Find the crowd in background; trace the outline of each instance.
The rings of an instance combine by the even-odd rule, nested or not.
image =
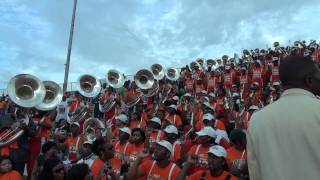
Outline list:
[[[18,127],[24,130],[22,135],[15,141],[7,145],[0,147],[0,179],[21,179],[22,175],[33,180],[44,179],[179,179],[249,179],[246,146],[246,130],[250,123],[250,117],[255,112],[280,98],[282,90],[279,74],[279,67],[287,56],[302,56],[309,57],[315,61],[320,62],[320,56],[319,45],[314,41],[307,43],[303,41],[296,41],[293,46],[281,47],[278,43],[274,43],[274,48],[264,49],[244,50],[241,55],[232,57],[225,55],[209,64],[209,60],[199,59],[179,70],[179,78],[173,81],[166,78],[154,82],[159,87],[148,95],[140,89],[134,81],[127,80],[122,88],[114,88],[108,84],[104,84],[101,92],[96,98],[87,98],[76,92],[68,92],[64,94],[62,102],[53,111],[41,111],[34,108],[23,108],[12,103],[9,96],[3,95],[0,101],[0,124],[3,129]],[[102,122],[102,126],[97,125],[92,129],[88,129],[84,122],[87,118],[95,118]],[[28,123],[10,123],[22,118],[28,118]],[[108,104],[107,110],[102,106]],[[0,137],[4,134],[2,130]]]

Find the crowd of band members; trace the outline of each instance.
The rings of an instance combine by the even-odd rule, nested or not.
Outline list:
[[[71,178],[79,170],[83,173],[81,178],[106,179],[196,179],[204,178],[211,179],[250,179],[246,161],[247,156],[246,147],[246,130],[250,122],[250,117],[254,112],[275,101],[280,97],[282,91],[279,76],[279,66],[286,56],[309,56],[315,61],[320,62],[320,52],[317,44],[313,42],[308,45],[303,41],[298,44],[290,47],[281,47],[265,49],[244,50],[241,57],[229,57],[225,55],[211,67],[205,66],[206,60],[200,60],[192,67],[187,66],[180,69],[180,78],[176,81],[171,81],[165,78],[156,82],[159,86],[159,90],[151,97],[142,96],[134,81],[126,81],[122,88],[115,89],[104,83],[102,92],[95,98],[86,98],[75,92],[68,92],[64,95],[63,100],[54,111],[44,112],[34,109],[27,109],[30,119],[30,123],[20,125],[25,130],[23,135],[15,142],[0,148],[1,157],[0,162],[0,177],[17,177],[27,173],[29,179],[62,179]],[[98,118],[106,124],[105,129],[95,129],[95,139],[88,139],[83,133],[83,121],[70,121],[71,116],[85,107],[90,113],[90,117]],[[14,105],[8,96],[3,96],[0,102],[1,125],[14,120],[19,112],[23,113],[27,111]],[[116,104],[107,112],[101,113],[101,103],[113,96]],[[141,100],[131,107],[124,105],[139,96]]]

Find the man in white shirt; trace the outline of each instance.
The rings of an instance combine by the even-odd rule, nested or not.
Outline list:
[[[280,67],[280,77],[284,91],[279,100],[253,114],[250,123],[248,130],[247,138],[248,160],[250,179],[255,180],[299,180],[303,179],[314,180],[318,180],[320,176],[320,155],[319,151],[320,147],[320,100],[315,97],[320,95],[320,73],[319,64],[317,64],[307,57],[289,57],[282,61]]]
[[[65,96],[63,96],[63,98],[61,102],[57,105],[56,110],[57,111],[56,122],[60,120],[61,119],[65,119],[69,121],[68,112],[69,114],[69,107]]]

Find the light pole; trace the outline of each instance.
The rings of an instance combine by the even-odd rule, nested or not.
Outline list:
[[[67,57],[65,67],[65,73],[63,87],[63,92],[65,93],[67,89],[68,79],[69,71],[70,59],[72,47],[73,35],[74,28],[75,16],[77,4],[77,0],[74,0],[73,8],[73,12],[72,17],[70,31],[69,37],[68,48]]]

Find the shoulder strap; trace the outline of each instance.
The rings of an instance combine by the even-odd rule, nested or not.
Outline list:
[[[78,150],[79,143],[81,136],[78,136],[76,143],[76,150]]]
[[[174,162],[171,166],[168,176],[168,180],[171,180],[172,173],[176,165]]]
[[[200,147],[201,147],[201,144],[197,146],[195,153],[195,155],[198,155]]]
[[[149,180],[150,178],[151,173],[155,164],[156,164],[156,161],[153,161],[152,165],[148,173],[147,178]]]
[[[124,148],[123,153],[125,156],[127,149],[127,148],[129,144],[129,142],[127,142]]]

